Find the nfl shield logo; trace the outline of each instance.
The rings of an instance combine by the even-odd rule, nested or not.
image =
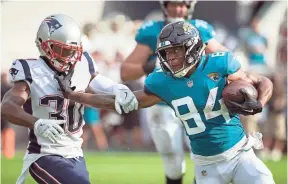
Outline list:
[[[202,176],[206,176],[207,175],[207,171],[206,170],[202,170],[202,172],[201,170]]]
[[[189,80],[188,82],[187,80],[187,85],[190,89],[193,85],[193,81]]]

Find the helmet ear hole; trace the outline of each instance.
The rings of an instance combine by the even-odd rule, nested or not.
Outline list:
[[[41,44],[42,43],[42,39],[40,38],[38,38],[38,40]]]

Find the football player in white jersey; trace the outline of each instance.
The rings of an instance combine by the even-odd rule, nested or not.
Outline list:
[[[47,183],[51,184],[56,183],[74,183],[85,184],[89,183],[89,177],[81,147],[82,143],[83,111],[83,105],[64,98],[60,89],[57,81],[54,76],[70,76],[71,89],[77,92],[99,92],[108,93],[115,96],[115,108],[120,115],[123,109],[127,113],[138,108],[138,102],[133,94],[125,85],[112,83],[112,81],[97,73],[92,59],[88,53],[82,51],[81,32],[78,26],[74,20],[68,16],[61,14],[57,14],[46,17],[42,22],[38,30],[35,42],[40,54],[39,59],[18,59],[13,62],[10,71],[10,82],[14,84],[13,88],[5,95],[1,107],[1,117],[11,123],[29,128],[29,143],[25,157],[21,176],[18,179],[17,183],[24,183],[28,171],[37,183]],[[21,107],[29,98],[31,99],[32,115],[25,112]],[[103,105],[100,99],[98,105]]]

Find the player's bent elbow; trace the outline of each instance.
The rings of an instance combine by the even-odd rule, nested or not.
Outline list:
[[[268,78],[264,76],[261,76],[260,82],[262,82],[266,84],[265,86],[270,89],[273,89],[273,85],[272,81]]]
[[[272,96],[273,87],[273,84],[271,80],[268,78],[264,76],[262,76],[263,79],[261,80],[265,80],[269,89],[270,89],[271,93]]]
[[[262,91],[264,95],[262,102],[263,105],[267,103],[267,101],[271,98],[273,91],[273,84],[271,80],[266,77],[262,76],[261,77],[260,82],[259,82],[257,86],[258,86],[257,89],[258,90]]]

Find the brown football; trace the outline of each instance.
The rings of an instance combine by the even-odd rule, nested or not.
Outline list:
[[[258,95],[258,93],[255,87],[249,83],[243,80],[237,80],[239,81],[235,81],[227,85],[224,89],[222,93],[223,100],[229,110],[229,104],[225,103],[228,101],[236,102],[238,103],[242,103],[245,101],[244,97],[239,90],[242,88],[245,88],[250,95],[254,98],[257,99]]]

